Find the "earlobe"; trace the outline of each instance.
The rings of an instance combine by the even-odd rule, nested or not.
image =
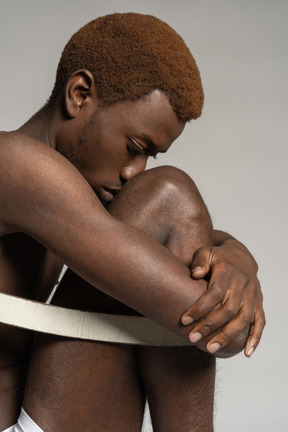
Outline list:
[[[90,71],[86,70],[78,70],[72,74],[67,83],[65,90],[65,106],[68,117],[72,118],[76,117],[79,112],[89,103],[90,99],[96,96],[96,92],[94,79],[93,75]]]

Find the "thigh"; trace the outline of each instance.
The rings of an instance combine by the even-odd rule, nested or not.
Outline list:
[[[50,335],[39,335],[34,349],[25,393],[24,408],[33,420],[46,432],[62,432],[66,430],[70,432],[78,432],[82,430],[86,432],[105,432],[117,430],[117,432],[140,432],[142,424],[144,407],[144,399],[135,350],[132,346],[74,340]],[[68,270],[52,303],[60,305],[96,311],[109,312],[129,313],[129,309],[101,293]]]
[[[152,423],[154,432],[213,432],[213,413],[214,393],[215,371],[215,359],[210,355],[192,347],[166,348],[139,347],[138,352],[138,359],[148,400]]]

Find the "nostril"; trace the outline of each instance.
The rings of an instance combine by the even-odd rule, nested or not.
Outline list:
[[[121,185],[124,186],[126,184],[127,180],[121,175],[120,176]]]

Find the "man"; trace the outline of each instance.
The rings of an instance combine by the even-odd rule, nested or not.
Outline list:
[[[214,356],[228,356],[239,352],[246,343],[245,352],[249,357],[258,345],[264,325],[261,291],[256,277],[257,265],[245,247],[225,233],[213,230],[209,215],[194,183],[186,174],[169,166],[144,172],[148,157],[167,151],[183,130],[186,122],[200,116],[203,103],[203,93],[199,71],[189,50],[179,35],[166,24],[154,17],[137,14],[115,14],[92,21],[73,35],[62,54],[53,91],[47,104],[25,124],[16,131],[1,134],[1,243],[1,291],[40,301],[46,300],[58,277],[64,262],[70,268],[53,300],[54,304],[108,313],[145,315],[178,335],[190,340],[196,347],[162,348],[123,346],[44,336],[39,337],[33,354],[21,416],[15,430],[46,431],[136,431],[141,429],[145,394],[149,401],[153,425],[156,431],[212,431],[212,422],[215,367]],[[15,423],[22,403],[19,392],[26,375],[26,368],[33,342],[33,334],[24,330],[1,326],[1,383],[0,428],[5,430]]]

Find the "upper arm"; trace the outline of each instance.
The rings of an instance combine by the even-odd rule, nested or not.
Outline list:
[[[26,233],[57,253],[62,247],[64,255],[67,248],[68,250],[67,233],[70,237],[70,248],[73,247],[73,237],[76,231],[80,231],[83,223],[91,224],[91,228],[96,229],[98,218],[100,225],[111,219],[86,181],[71,163],[54,150],[34,140],[27,140],[19,142],[8,143],[0,148],[0,181],[2,185],[0,189],[1,213],[1,224],[10,232],[20,231]],[[82,234],[85,236],[85,229]]]

